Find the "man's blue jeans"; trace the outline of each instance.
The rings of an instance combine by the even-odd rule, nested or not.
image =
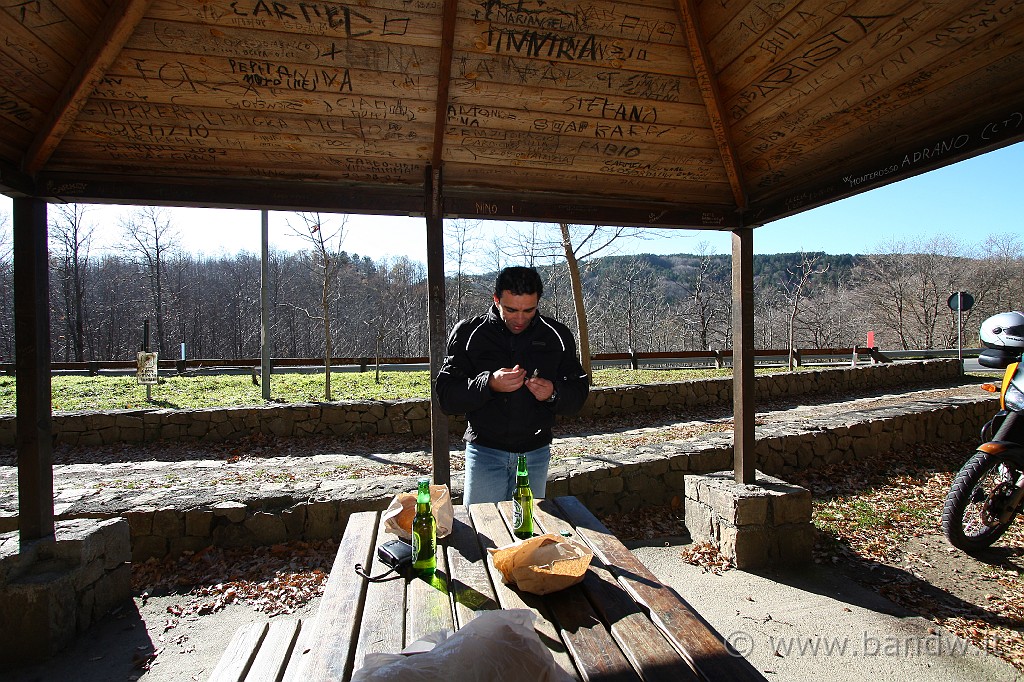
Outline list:
[[[535,498],[542,498],[545,494],[550,452],[550,445],[525,453],[515,453],[481,446],[467,442],[465,454],[465,483],[463,504],[467,505],[488,502],[498,502],[512,499],[516,481],[518,454],[526,454],[531,490]]]

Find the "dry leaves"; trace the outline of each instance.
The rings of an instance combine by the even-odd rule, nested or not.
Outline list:
[[[682,559],[692,565],[702,567],[704,571],[719,575],[734,567],[732,561],[721,553],[715,545],[708,543],[695,543],[685,547],[681,553]]]
[[[629,512],[605,515],[599,518],[621,541],[644,540],[662,537],[681,536],[686,534],[681,503],[677,497],[672,504],[645,508]]]
[[[815,561],[849,566],[852,575],[891,600],[929,619],[1024,671],[1024,519],[1019,518],[992,550],[975,559],[945,544],[941,534],[941,509],[955,473],[972,452],[961,445],[918,446],[905,452],[893,452],[860,461],[840,463],[824,469],[801,472],[792,480],[810,489],[814,497],[814,521],[819,531]]]
[[[210,548],[174,559],[133,564],[132,579],[134,591],[142,593],[144,599],[151,594],[181,593],[182,603],[167,608],[172,617],[164,625],[164,632],[176,626],[176,618],[215,612],[232,603],[247,604],[255,610],[272,615],[287,614],[321,594],[338,547],[337,541],[328,540],[316,542],[297,541],[266,547],[252,547],[232,549]]]

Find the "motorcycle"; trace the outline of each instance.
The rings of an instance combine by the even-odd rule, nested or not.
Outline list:
[[[1000,410],[981,430],[982,443],[957,474],[945,501],[942,516],[942,529],[950,544],[968,553],[978,552],[990,546],[1006,532],[1024,505],[1024,364],[1021,360],[1024,352],[1024,313],[1014,311],[993,316],[982,322],[981,339],[985,348],[979,356],[980,365],[996,369],[1005,369],[1001,387],[989,384],[982,387],[1000,394]]]

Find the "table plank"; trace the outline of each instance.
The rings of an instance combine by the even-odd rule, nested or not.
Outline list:
[[[225,652],[221,657],[209,678],[210,682],[242,682],[246,675],[268,628],[268,624],[264,622],[246,624],[237,630],[231,640]]]
[[[406,613],[406,631],[405,642],[406,646],[430,634],[441,630],[454,631],[453,605],[448,588],[449,579],[446,567],[445,554],[440,544],[436,549],[437,567],[433,576],[427,577],[415,576],[407,586]]]
[[[645,682],[696,682],[700,679],[678,652],[666,640],[663,634],[651,621],[647,614],[623,589],[610,574],[599,558],[595,556],[581,586],[605,624],[609,625],[612,636],[635,669],[641,672]],[[557,508],[552,501],[544,501],[535,506],[535,519],[545,533],[573,533],[574,527],[563,519],[548,512]]]
[[[289,658],[281,682],[307,682],[301,675],[304,674],[303,668],[317,636],[315,628],[316,618],[314,617],[301,622],[295,646]]]
[[[573,659],[585,680],[599,680],[603,682],[639,682],[640,678],[627,658],[612,638],[607,629],[598,617],[581,588],[576,585],[545,596],[547,604],[559,628],[560,634]]]
[[[378,516],[378,512],[358,512],[350,516],[321,601],[314,627],[319,635],[315,637],[309,652],[304,655],[306,660],[300,679],[327,681],[348,679],[351,673],[352,654],[355,647],[356,635],[362,614],[362,601],[366,591],[367,582],[357,577],[352,570],[355,563],[368,565],[374,549]]]
[[[554,499],[562,516],[576,526],[578,535],[593,549],[595,554],[612,572],[626,591],[638,602],[647,607],[652,620],[656,622],[669,640],[700,675],[709,680],[764,681],[764,677],[744,658],[726,645],[723,638],[676,592],[663,584],[581,503],[574,497],[562,497]]]
[[[486,562],[478,542],[476,531],[472,525],[472,520],[467,509],[461,505],[454,507],[453,531],[446,540],[445,545],[449,575],[449,587],[454,605],[456,628],[462,628],[475,617],[484,611],[500,609],[494,589],[487,572]]]
[[[265,681],[276,681],[281,679],[285,671],[297,637],[301,628],[301,621],[297,619],[281,620],[270,620],[268,631],[261,645],[246,679]]]
[[[494,504],[476,504],[469,507],[470,514],[481,549],[485,551],[487,570],[494,588],[497,599],[503,609],[511,609],[524,608],[532,611],[536,614],[535,628],[541,640],[551,651],[558,666],[571,676],[578,679],[579,675],[557,631],[549,619],[549,614],[540,597],[526,593],[520,593],[502,582],[501,573],[494,567],[492,557],[485,550],[504,546],[512,542],[512,536]]]
[[[368,653],[396,653],[403,648],[404,638],[404,607],[406,596],[406,583],[404,578],[398,576],[398,579],[375,583],[367,583],[361,621],[356,644],[353,666],[353,671],[360,669]],[[373,548],[398,537],[384,531],[384,524],[380,523],[376,531]],[[390,568],[379,560],[374,549],[372,561],[368,570],[370,575],[380,575]],[[354,575],[351,579],[366,582]]]

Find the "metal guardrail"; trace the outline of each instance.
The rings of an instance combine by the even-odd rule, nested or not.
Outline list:
[[[710,365],[720,368],[731,365],[732,349],[721,350],[648,352],[644,353],[605,353],[592,355],[592,364],[600,366],[627,365],[637,370],[643,365],[651,366]],[[798,366],[812,362],[889,362],[896,359],[957,357],[957,349],[894,351],[880,351],[875,347],[796,349],[795,358]],[[204,374],[254,372],[261,366],[260,358],[161,360],[159,366],[161,371],[179,374]],[[136,372],[136,361],[55,362],[50,364],[53,373],[81,373],[91,375],[106,373],[124,374]],[[380,367],[389,371],[406,371],[426,369],[429,365],[429,357],[396,358],[398,357],[379,358]],[[278,369],[322,371],[324,364],[323,358],[272,358],[271,366]],[[331,359],[332,370],[365,372],[377,365],[379,359],[367,357],[339,357]],[[789,353],[788,349],[755,349],[755,363],[786,364]],[[0,373],[15,374],[15,363],[0,363]],[[963,357],[976,357],[982,349],[962,349]]]

